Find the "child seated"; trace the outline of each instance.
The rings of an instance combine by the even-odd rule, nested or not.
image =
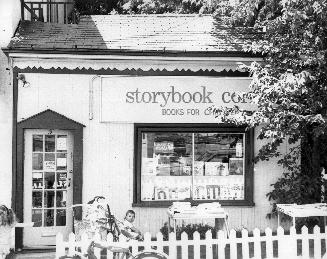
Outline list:
[[[12,210],[8,208],[4,205],[0,205],[0,259],[2,259],[6,258],[6,256],[10,254],[10,249],[14,247],[12,247],[13,242],[12,237],[12,229],[14,226],[16,221],[15,220],[15,216]]]
[[[128,210],[126,213],[125,217],[123,222],[119,222],[119,226],[121,233],[130,239],[135,239],[141,241],[143,240],[143,236],[140,230],[139,230],[135,227],[134,227],[133,223],[135,219],[135,212],[132,210]]]

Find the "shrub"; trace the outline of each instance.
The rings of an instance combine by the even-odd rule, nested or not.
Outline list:
[[[193,234],[196,230],[200,235],[200,239],[205,239],[206,232],[209,230],[211,231],[213,239],[214,238],[216,238],[217,234],[217,229],[207,224],[201,224],[190,224],[179,226],[176,227],[176,237],[179,241],[181,239],[181,235],[184,231],[187,234],[189,239],[193,239]],[[173,229],[170,225],[170,231],[168,231],[168,224],[166,221],[164,225],[160,230],[160,231],[163,235],[164,240],[168,240],[169,232],[173,232]]]

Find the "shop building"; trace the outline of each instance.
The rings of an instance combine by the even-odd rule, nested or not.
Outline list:
[[[222,124],[211,113],[211,107],[238,105],[247,109],[254,109],[242,94],[247,91],[251,78],[238,67],[242,63],[249,64],[253,61],[261,61],[260,57],[243,51],[243,46],[261,34],[256,31],[242,31],[219,26],[211,16],[177,15],[117,16],[82,17],[79,24],[57,24],[23,21],[5,51],[13,67],[13,158],[12,187],[13,205],[19,217],[26,221],[34,221],[35,226],[18,233],[20,246],[32,247],[53,244],[57,231],[67,233],[72,230],[72,213],[68,208],[73,204],[84,203],[97,195],[105,196],[109,201],[111,210],[118,218],[122,218],[127,209],[133,208],[136,212],[136,226],[155,235],[167,220],[167,208],[175,201],[189,200],[194,204],[217,201],[229,212],[231,227],[236,229],[276,227],[275,221],[265,218],[271,207],[265,195],[282,172],[274,161],[253,164],[252,160],[262,144],[256,138],[259,129],[246,131],[245,127]]]

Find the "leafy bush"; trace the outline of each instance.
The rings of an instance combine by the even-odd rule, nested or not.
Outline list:
[[[189,239],[193,239],[193,233],[197,231],[200,235],[200,239],[205,239],[205,236],[208,230],[210,230],[213,238],[216,238],[217,234],[217,229],[207,224],[201,224],[203,223],[199,224],[190,224],[179,226],[177,226],[176,231],[176,237],[179,241],[181,239],[181,235],[184,231],[187,234]],[[168,240],[169,232],[173,232],[173,229],[170,225],[170,231],[168,231],[168,223],[166,222],[162,228],[161,227],[160,231],[163,235],[164,240]]]

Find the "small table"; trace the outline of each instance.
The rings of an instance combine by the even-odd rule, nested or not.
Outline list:
[[[324,217],[324,224],[326,227],[327,208],[327,204],[325,203],[315,203],[313,204],[306,204],[302,205],[292,204],[277,204],[278,226],[280,226],[280,213],[283,213],[291,217],[292,217],[293,226],[295,227],[296,222],[296,218],[314,217],[315,216]]]
[[[192,211],[185,211],[177,212],[173,213],[169,211],[167,212],[168,216],[168,225],[170,229],[171,224],[171,220],[173,223],[173,227],[175,234],[176,232],[176,221],[178,220],[182,220],[203,219],[223,219],[225,228],[226,229],[227,237],[229,237],[229,230],[228,215],[225,211],[221,212],[213,212],[207,211],[196,210]]]

